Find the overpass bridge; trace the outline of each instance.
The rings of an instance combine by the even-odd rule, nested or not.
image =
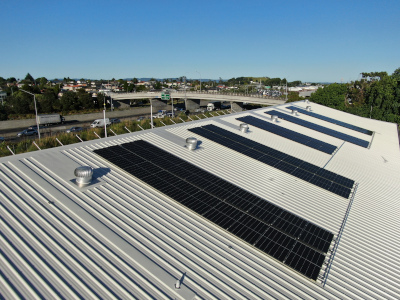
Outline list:
[[[229,102],[233,110],[237,111],[241,111],[244,103],[264,105],[275,105],[282,104],[286,101],[279,98],[267,97],[257,94],[243,94],[235,93],[225,94],[217,92],[212,92],[206,93],[204,92],[174,91],[170,93],[172,99],[186,99],[187,109],[191,111],[201,106],[205,106],[208,102],[213,101]],[[161,92],[118,93],[110,92],[106,94],[111,97],[115,101],[119,101],[139,99],[152,99],[155,105],[159,104],[159,106],[163,104],[161,98]]]

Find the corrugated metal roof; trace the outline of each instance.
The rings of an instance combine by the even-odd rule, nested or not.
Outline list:
[[[237,117],[249,115],[268,121],[270,117],[265,111],[273,109],[291,113],[282,105],[207,119],[19,155],[0,159],[1,268],[0,295],[8,299],[19,298],[152,298],[202,299],[328,298],[398,298],[400,287],[399,221],[400,207],[400,171],[399,142],[396,124],[362,118],[311,103],[314,112],[374,131],[374,136],[368,136],[303,114],[298,117],[371,142],[369,150],[282,120],[277,125],[314,137],[339,148],[332,156],[251,126],[248,134],[240,133]],[[143,139],[318,225],[335,234],[337,249],[329,255],[330,263],[323,268],[323,282],[310,280],[254,248],[94,154],[93,150],[140,139]],[[213,124],[356,181],[356,189],[352,197],[346,199],[194,134],[187,129],[207,124]],[[74,169],[82,164],[94,168],[94,181],[89,187],[79,188],[74,182]],[[202,142],[197,150],[189,151],[184,147],[186,137],[195,136]],[[182,289],[173,288],[177,280],[182,280]],[[303,108],[310,104],[297,102],[293,104]]]

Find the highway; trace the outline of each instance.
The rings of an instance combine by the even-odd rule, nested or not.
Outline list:
[[[264,96],[257,94],[223,94],[216,92],[205,93],[195,92],[174,91],[170,93],[171,97],[175,99],[180,98],[195,99],[215,101],[238,102],[244,102],[253,104],[268,105],[274,105],[283,104],[286,100],[279,98],[275,97],[271,97],[267,98]],[[109,92],[108,95],[114,100],[143,99],[161,99],[161,92],[150,92],[128,93],[119,93]]]

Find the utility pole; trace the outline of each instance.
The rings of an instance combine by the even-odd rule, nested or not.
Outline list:
[[[286,95],[285,99],[287,102],[288,98],[288,93],[287,82],[287,78],[286,80]]]
[[[185,89],[185,110],[187,111],[188,110],[187,107],[187,102],[186,87],[186,76],[183,77],[185,85],[184,91]]]

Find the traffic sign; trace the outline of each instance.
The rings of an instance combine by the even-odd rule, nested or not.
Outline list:
[[[161,100],[170,100],[170,94],[164,93],[162,93],[161,96]]]

